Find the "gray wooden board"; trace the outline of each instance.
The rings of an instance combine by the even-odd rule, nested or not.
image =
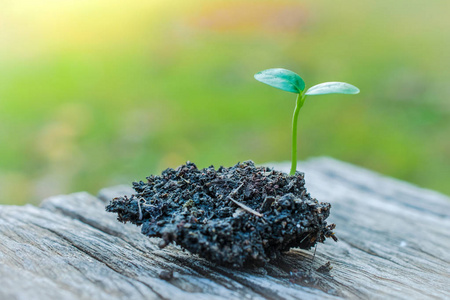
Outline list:
[[[380,299],[450,299],[450,199],[446,196],[345,163],[328,158],[319,158],[300,163],[299,168],[306,173],[306,184],[312,196],[332,204],[332,211],[329,221],[337,224],[336,233],[340,240],[336,243],[331,240],[319,245],[312,267],[313,273],[318,279],[317,287],[307,287],[304,282],[294,280],[290,273],[296,269],[306,271],[311,268],[312,252],[294,249],[287,253],[285,257],[262,268],[239,270],[216,266],[175,246],[158,249],[158,240],[144,237],[137,226],[117,222],[115,215],[104,212],[105,203],[113,197],[130,193],[131,188],[124,186],[102,189],[97,198],[84,192],[49,198],[39,206],[0,206],[0,299],[245,299],[334,299],[351,298]],[[328,261],[333,267],[329,275],[313,271]],[[165,280],[158,278],[162,270],[174,271],[173,279]],[[286,163],[271,166],[286,171],[290,165]]]

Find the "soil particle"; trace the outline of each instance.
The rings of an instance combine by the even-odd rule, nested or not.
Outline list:
[[[318,268],[316,271],[322,273],[327,274],[331,272],[329,271],[331,271],[333,267],[332,268],[331,263],[329,260],[328,262]]]
[[[162,172],[161,176],[148,176],[146,182],[141,181],[132,183],[136,193],[130,197],[115,197],[106,208],[107,211],[118,213],[118,221],[132,223],[142,227],[142,233],[150,237],[162,237],[159,246],[162,248],[173,242],[189,251],[218,264],[239,267],[249,263],[262,266],[267,262],[280,256],[292,247],[299,247],[303,249],[309,249],[329,237],[337,240],[333,232],[334,224],[327,225],[326,219],[330,212],[330,204],[317,201],[306,192],[304,174],[298,172],[292,176],[264,167],[256,167],[252,161],[246,161],[229,168],[221,167],[217,170],[212,166],[200,170],[194,164],[189,162],[175,170],[170,168]]]
[[[164,280],[169,281],[173,278],[173,272],[171,271],[164,270],[159,273],[159,278]]]

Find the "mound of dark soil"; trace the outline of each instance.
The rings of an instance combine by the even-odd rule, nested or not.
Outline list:
[[[292,247],[298,247],[308,250],[318,242],[323,242],[327,236],[337,240],[333,234],[334,224],[328,225],[325,220],[330,214],[330,203],[320,203],[306,192],[303,172],[292,176],[264,167],[255,167],[254,162],[248,161],[229,168],[220,167],[217,171],[213,166],[200,170],[194,164],[189,162],[176,170],[167,168],[160,176],[147,176],[147,182],[133,182],[136,193],[130,197],[114,198],[105,210],[117,213],[119,221],[142,225],[142,233],[150,237],[161,237],[160,247],[164,247],[172,241],[193,253],[219,264],[241,267],[246,263],[255,263],[259,265],[277,257]]]

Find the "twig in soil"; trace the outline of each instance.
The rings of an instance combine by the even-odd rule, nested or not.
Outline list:
[[[244,210],[259,217],[263,217],[264,216],[260,213],[245,205],[233,199],[231,196],[237,193],[239,189],[243,186],[243,182],[242,184],[232,191],[227,197],[227,198],[240,207]]]
[[[300,242],[301,243],[312,234],[310,233],[304,237]]]
[[[141,221],[143,218],[142,208],[141,205],[141,201],[143,201],[142,204],[142,206],[147,206],[156,207],[156,206],[148,204],[146,204],[146,200],[144,198],[140,198],[137,202],[138,206],[138,213],[139,211],[138,219]]]
[[[239,190],[244,184],[245,183],[241,183],[238,187],[231,192],[229,192],[231,193],[227,196],[230,197],[236,194]]]
[[[145,204],[146,202],[146,200],[141,198],[142,199],[138,199],[137,204],[138,204],[139,216],[139,220],[142,220],[143,218],[142,210],[141,208],[140,201],[143,200]]]
[[[229,196],[228,195],[228,199],[232,201],[237,205],[246,211],[255,215],[259,217],[263,217],[264,216],[260,213],[245,205],[233,199]]]

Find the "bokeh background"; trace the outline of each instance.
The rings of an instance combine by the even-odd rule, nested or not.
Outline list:
[[[189,159],[201,167],[227,165],[250,159],[259,164],[269,161],[285,161],[290,159],[290,125],[296,95],[274,89],[253,80],[253,74],[266,68],[283,67],[298,72],[309,86],[326,81],[346,81],[359,87],[362,92],[356,96],[327,95],[308,98],[299,118],[299,159],[326,155],[449,194],[450,146],[450,25],[448,0],[368,0],[243,1],[91,0],[1,0],[0,5],[0,203],[18,204],[37,203],[47,196],[84,190],[95,194],[102,187],[139,180],[170,167],[176,167]]]

